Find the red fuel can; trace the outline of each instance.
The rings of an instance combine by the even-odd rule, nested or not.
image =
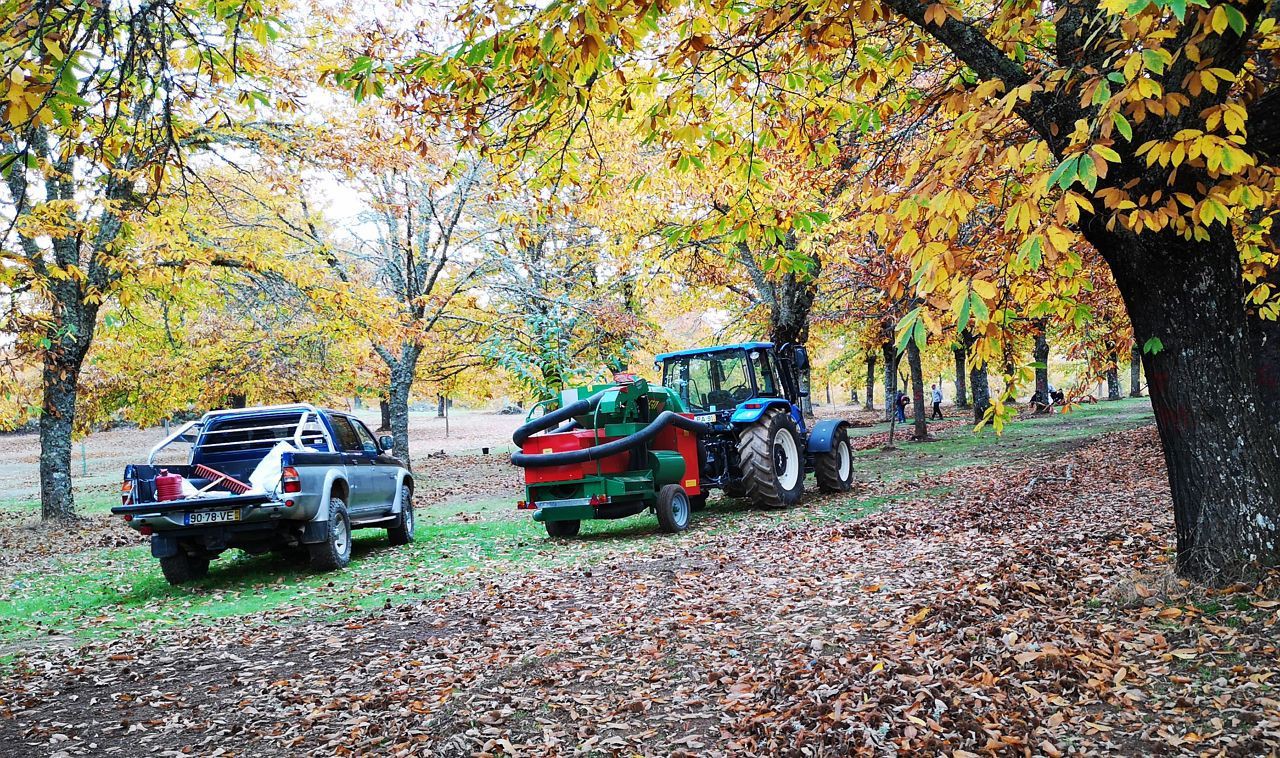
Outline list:
[[[157,501],[169,501],[183,499],[182,488],[183,477],[177,474],[170,474],[167,469],[161,469],[160,474],[156,476],[155,480]]]

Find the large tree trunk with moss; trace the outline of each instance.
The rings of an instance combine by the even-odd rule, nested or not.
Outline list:
[[[1155,337],[1163,344],[1159,351],[1144,355],[1143,361],[1169,476],[1175,511],[1179,574],[1220,583],[1251,575],[1257,566],[1280,566],[1280,450],[1275,409],[1264,396],[1265,367],[1275,365],[1280,346],[1274,341],[1257,342],[1253,335],[1267,327],[1251,328],[1245,309],[1239,254],[1230,231],[1216,224],[1207,242],[1188,241],[1173,233],[1107,232],[1101,224],[1086,226],[1086,236],[1108,261],[1129,312],[1139,344]]]
[[[402,345],[398,356],[383,348],[375,349],[387,364],[390,371],[387,399],[390,415],[390,426],[393,443],[392,454],[408,468],[412,468],[410,459],[408,438],[409,416],[408,409],[419,357],[422,348],[409,342]]]
[[[920,351],[914,340],[909,340],[907,348],[907,356],[912,386],[911,390],[914,409],[914,439],[921,441],[928,439],[927,420],[925,409],[925,397],[923,387],[923,377],[921,357]]]
[[[76,515],[72,477],[72,448],[79,375],[95,331],[98,306],[87,302],[76,279],[54,280],[49,291],[54,303],[53,321],[45,336],[50,346],[44,350],[42,373],[42,410],[39,422],[40,444],[39,466],[42,520],[73,519]]]
[[[876,356],[874,352],[868,351],[866,358],[867,369],[866,372],[866,384],[865,388],[866,392],[863,406],[865,410],[874,410],[874,399],[875,377]]]

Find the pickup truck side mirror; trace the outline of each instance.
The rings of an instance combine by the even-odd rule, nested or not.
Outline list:
[[[379,439],[379,444],[382,451],[391,451],[394,447],[394,440],[392,436],[388,435],[382,435]]]

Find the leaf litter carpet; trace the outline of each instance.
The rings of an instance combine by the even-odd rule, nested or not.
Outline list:
[[[1170,580],[1172,513],[1155,431],[1144,427],[1011,464],[959,469],[920,481],[877,484],[857,495],[902,495],[880,512],[853,521],[757,520],[741,531],[695,530],[642,551],[619,548],[588,567],[519,569],[422,604],[398,605],[353,621],[274,625],[262,620],[191,629],[160,639],[122,639],[73,651],[44,651],[20,659],[0,690],[0,755],[124,755],[605,755],[1092,754],[1273,754],[1280,749],[1280,697],[1277,693],[1277,602],[1265,586],[1211,593]]]

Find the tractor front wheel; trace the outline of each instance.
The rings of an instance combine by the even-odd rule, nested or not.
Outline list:
[[[779,407],[769,410],[754,424],[741,432],[738,442],[739,458],[745,494],[756,506],[773,509],[787,508],[798,502],[804,487],[804,457],[799,435],[790,416]]]
[[[841,426],[835,434],[830,451],[817,455],[815,462],[815,478],[820,489],[825,492],[845,492],[853,487],[852,447],[846,430]]]
[[[669,533],[684,531],[689,525],[692,508],[689,497],[682,486],[675,484],[669,484],[662,487],[659,491],[655,510],[662,531]]]
[[[548,521],[544,522],[548,535],[553,538],[570,538],[579,534],[581,524],[580,520],[561,520],[559,521]]]

